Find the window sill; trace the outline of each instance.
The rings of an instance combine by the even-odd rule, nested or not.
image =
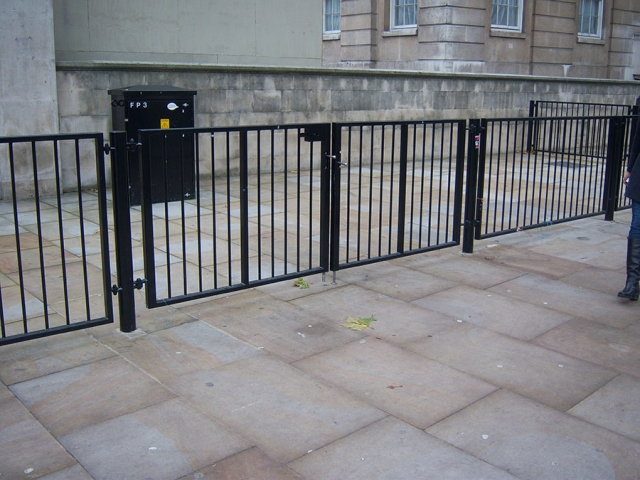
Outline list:
[[[336,40],[340,40],[340,32],[333,32],[331,33],[323,33],[323,41],[329,41]]]
[[[600,45],[604,45],[607,43],[603,39],[595,37],[590,37],[580,36],[580,34],[577,38],[577,42],[579,43],[588,44]]]
[[[518,38],[525,39],[527,35],[523,32],[514,30],[505,30],[492,28],[490,32],[491,37],[514,38]]]
[[[382,32],[382,37],[394,37],[409,36],[413,36],[417,35],[417,27],[411,27],[409,28],[400,28]]]

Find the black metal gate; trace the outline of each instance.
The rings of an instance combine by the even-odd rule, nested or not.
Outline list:
[[[338,167],[334,169],[332,187],[331,270],[335,272],[340,269],[459,244],[461,219],[466,129],[466,120],[439,121],[393,122],[334,124],[332,144]]]
[[[321,272],[328,271],[330,151],[330,124],[193,129],[141,130],[139,139],[142,192],[142,219],[147,306],[151,308]],[[151,203],[151,178],[153,169],[167,168],[166,162],[152,165],[149,153],[152,145],[156,148],[169,144],[182,145],[181,152],[189,152],[177,161],[192,161],[191,152],[195,151],[195,167],[196,191],[195,196],[184,194],[180,201]],[[169,180],[181,186],[185,179],[174,178]]]
[[[11,180],[1,185],[0,216],[0,345],[12,343],[114,322],[110,289],[111,280],[109,258],[106,179],[102,134],[49,135],[0,138],[0,164]],[[82,164],[94,164],[97,178],[83,178]],[[85,189],[85,184],[98,185]]]

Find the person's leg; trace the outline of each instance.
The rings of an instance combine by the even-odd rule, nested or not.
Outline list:
[[[636,302],[640,296],[640,202],[632,201],[632,218],[628,237],[627,252],[627,276],[625,288],[618,293],[618,297],[627,298]]]

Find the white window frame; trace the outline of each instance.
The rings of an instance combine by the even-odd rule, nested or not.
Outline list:
[[[517,10],[517,14],[516,25],[502,24],[498,23],[494,23],[494,9],[502,7],[503,8],[514,8],[514,6],[506,5],[504,5],[504,2],[508,2],[511,0],[492,0],[491,21],[491,28],[497,30],[501,30],[518,32],[522,32],[523,12],[524,0],[516,0],[517,5],[515,7]],[[496,2],[501,2],[501,5],[496,5]]]
[[[589,4],[594,1],[598,2],[597,24],[596,29],[598,30],[594,33],[581,31],[583,23],[583,10],[584,6],[587,2],[587,0],[579,0],[578,21],[578,36],[586,38],[602,39],[603,12],[604,2],[603,0],[589,0]],[[588,29],[590,26],[588,23]]]
[[[415,29],[417,28],[418,6],[418,2],[417,0],[392,0],[389,2],[390,8],[390,20],[391,30]],[[411,24],[397,24],[397,20],[395,14],[397,6],[406,7],[411,6],[406,4],[407,1],[413,3],[414,3],[415,13],[414,12],[415,23]],[[397,4],[402,1],[402,6]]]
[[[323,34],[336,34],[340,33],[340,0],[324,0],[323,5]],[[337,14],[338,16],[338,30],[334,29],[330,30],[327,29],[327,15],[335,15],[336,12],[330,11],[332,12],[327,12],[327,7],[330,3],[333,7],[336,3],[338,8]]]

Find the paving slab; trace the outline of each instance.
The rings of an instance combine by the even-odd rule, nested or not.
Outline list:
[[[339,272],[339,278],[344,281],[406,302],[410,302],[428,295],[453,287],[454,282],[426,273],[388,262],[356,267]]]
[[[494,391],[497,387],[398,347],[371,337],[297,362],[293,365],[310,374],[353,394],[362,400],[418,428],[423,429],[463,408]]]
[[[159,383],[120,357],[113,357],[91,363],[12,385],[11,389],[20,400],[47,429],[56,437],[90,425],[102,422],[107,420],[174,397],[175,395]]]
[[[514,298],[573,316],[587,319],[592,321],[619,328],[623,328],[629,325],[634,319],[632,315],[635,303],[610,295],[569,284],[537,275],[527,274],[488,290],[510,298]]]
[[[353,285],[345,285],[341,288],[291,301],[292,305],[297,308],[300,313],[310,319],[319,318],[324,318],[331,324],[348,333],[348,341],[360,338],[370,333],[386,341],[398,344],[402,344],[434,333],[450,325],[453,319],[445,313],[440,313],[428,308],[421,307],[392,298],[386,295],[375,292]],[[340,326],[350,317],[370,318],[372,315],[377,320],[371,323],[372,329],[368,329],[364,332],[353,332]]]
[[[580,418],[618,433],[634,440],[640,442],[640,380],[625,375],[621,375],[567,412],[572,415]]]
[[[562,282],[574,285],[578,287],[585,288],[590,290],[600,292],[612,296],[616,296],[618,292],[624,288],[626,280],[626,267],[615,270],[597,267],[588,267],[561,278]]]
[[[64,370],[90,362],[115,356],[117,354],[81,331],[57,336],[55,342],[48,338],[42,338],[20,343],[3,346],[0,350],[0,379],[5,385],[9,385]]]
[[[81,465],[77,464],[71,467],[67,468],[38,478],[41,480],[95,480]]]
[[[355,333],[340,327],[338,322],[333,322],[324,317],[305,313],[285,301],[279,300],[259,291],[254,291],[243,295],[238,295],[210,303],[187,307],[183,310],[190,315],[216,327],[251,345],[256,349],[260,349],[277,356],[287,362],[292,362],[316,353],[342,345],[358,337]]]
[[[309,480],[364,480],[377,479],[381,480],[435,478],[445,480],[467,480],[471,478],[499,480],[516,478],[505,471],[488,464],[427,434],[423,431],[392,417],[388,417],[367,427],[290,463],[289,466]]]
[[[508,391],[500,390],[458,413],[429,428],[427,432],[449,443],[474,456],[523,479],[636,480],[640,469],[640,443],[567,414],[562,413]]]
[[[258,355],[210,370],[189,375],[170,383],[172,390],[191,401],[210,418],[218,420],[230,429],[251,440],[268,455],[280,462],[286,463],[312,450],[327,444],[384,417],[385,413],[281,361],[265,355]]]
[[[228,431],[222,426],[195,411],[178,398],[164,402],[100,423],[88,426],[60,437],[60,443],[73,454],[95,480],[152,478],[156,480],[172,480],[250,447],[250,442]]]
[[[571,319],[571,315],[528,303],[522,302],[491,291],[481,290],[462,285],[449,289],[413,302],[417,306],[454,316],[455,320],[460,320],[523,340],[529,340]]]
[[[453,282],[459,283],[481,289],[487,288],[504,282],[522,275],[521,271],[505,266],[478,261],[477,255],[465,255],[458,253],[439,253],[445,251],[439,251],[438,254],[431,253],[406,257],[392,260],[393,265],[401,265]]]
[[[463,323],[425,339],[408,344],[407,348],[421,355],[451,367],[560,410],[565,411],[572,407],[616,377],[617,373],[609,369],[490,331]]]
[[[101,336],[101,342],[107,344],[130,362],[159,381],[164,383],[196,371],[206,370],[256,354],[260,351],[237,338],[204,322],[196,320],[149,334],[136,335],[129,337],[116,333],[109,337]]]
[[[640,329],[632,330],[630,328],[622,330],[612,327],[581,319],[574,319],[554,329],[535,339],[533,343],[580,359],[602,365],[618,372],[628,374],[640,380]]]
[[[511,247],[497,244],[486,244],[475,249],[474,258],[489,264],[506,266],[523,272],[536,273],[551,278],[560,278],[578,271],[586,267],[586,264],[536,252],[527,249]]]
[[[557,239],[532,248],[531,251],[553,256],[558,258],[582,263],[603,268],[617,269],[625,267],[626,263],[626,252],[627,240],[619,237],[613,237],[612,239],[596,244],[590,244],[584,241],[580,242]]]
[[[263,480],[301,480],[304,478],[286,466],[272,459],[259,449],[255,447],[253,447],[209,466],[191,473],[178,480],[190,480],[194,479],[211,480],[236,480],[240,479]]]
[[[6,479],[29,478],[37,478],[74,465],[77,461],[60,444],[31,414],[6,386],[0,384],[0,478]]]

